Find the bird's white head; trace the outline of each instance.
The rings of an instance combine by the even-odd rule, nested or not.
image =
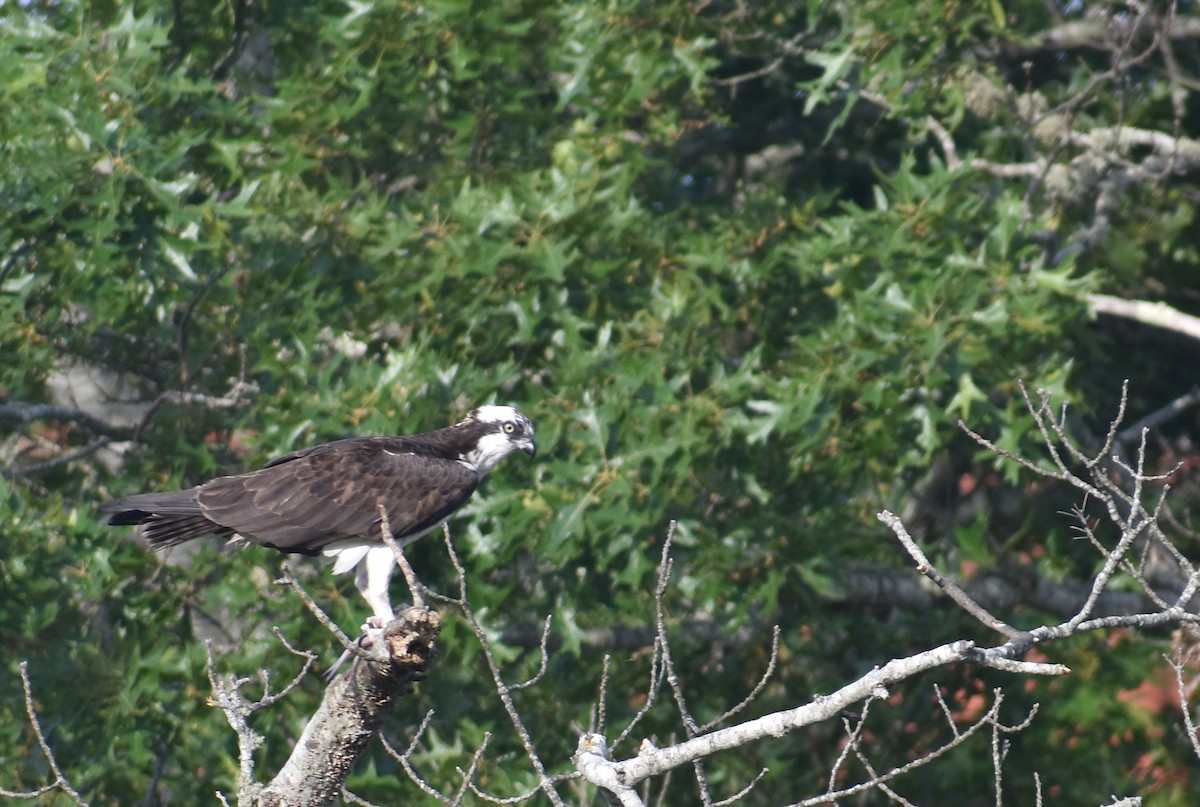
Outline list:
[[[463,461],[472,466],[481,478],[489,473],[502,460],[511,453],[520,450],[532,456],[536,456],[536,445],[534,441],[535,429],[531,421],[514,407],[503,405],[484,405],[473,410],[459,423],[458,427],[471,427],[479,431],[474,447],[463,456]]]

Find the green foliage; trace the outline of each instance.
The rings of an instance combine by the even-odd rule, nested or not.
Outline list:
[[[443,427],[480,401],[515,402],[538,424],[538,462],[506,464],[452,523],[477,606],[491,629],[536,625],[550,612],[563,638],[543,688],[520,693],[520,708],[537,717],[544,759],[566,760],[595,700],[601,653],[582,641],[588,628],[647,623],[660,544],[670,519],[679,520],[670,603],[673,621],[715,620],[729,631],[769,618],[785,626],[781,677],[756,708],[780,708],[842,683],[872,665],[960,634],[962,623],[894,612],[848,613],[836,603],[846,564],[897,562],[873,513],[905,503],[937,463],[985,474],[956,425],[960,418],[1016,452],[1033,446],[1018,380],[1077,401],[1100,390],[1106,413],[1127,365],[1088,319],[1084,294],[1118,284],[1188,283],[1197,252],[1193,188],[1136,187],[1114,215],[1108,248],[1050,257],[1032,231],[1085,226],[1093,212],[1077,201],[1049,199],[1035,221],[1026,187],[953,165],[924,138],[929,114],[954,127],[963,155],[1022,163],[1037,139],[1008,100],[980,116],[980,93],[999,94],[1006,64],[978,65],[984,45],[1019,44],[1050,23],[1041,4],[763,3],[726,7],[680,3],[322,3],[228,8],[190,2],[107,5],[7,4],[0,22],[0,235],[0,400],[45,401],[67,367],[103,368],[148,401],[169,390],[224,396],[238,377],[257,387],[248,406],[164,403],[114,470],[91,460],[9,482],[0,501],[0,644],[6,648],[0,699],[0,787],[35,787],[46,775],[22,717],[16,663],[28,658],[41,711],[62,764],[93,804],[158,801],[201,804],[235,783],[231,738],[221,715],[207,706],[202,636],[215,633],[223,670],[298,668],[268,631],[277,624],[294,644],[334,655],[326,636],[271,579],[278,557],[262,549],[236,558],[207,549],[184,568],[165,567],[98,522],[93,507],[110,495],[196,483],[323,439]],[[473,637],[455,617],[448,618],[435,674],[400,719],[438,710],[418,763],[435,784],[454,782],[486,730],[497,735],[479,781],[498,794],[530,787],[533,774],[501,761],[520,750],[492,696]],[[772,803],[812,792],[828,763],[797,739],[713,762],[711,780],[733,793],[765,763],[774,771],[754,797]],[[714,650],[679,633],[696,711],[713,716],[750,688],[767,662],[762,644]],[[1100,687],[1076,691],[1025,742],[1019,776],[1028,776],[1069,724],[1098,737],[1145,730]],[[1160,126],[1172,113],[1163,86],[1145,78],[1139,92],[1100,94],[1080,117]],[[277,768],[321,694],[314,678],[256,727],[267,736],[261,771]],[[1055,782],[1071,800],[1095,802],[1129,782],[1134,761],[1113,751],[1111,781],[1079,775],[1095,746],[1060,760]],[[1036,530],[985,510],[961,534],[964,560],[1025,548]],[[614,658],[610,720],[636,713],[648,662],[636,652]],[[363,618],[351,585],[300,564],[307,587],[347,627]],[[406,799],[415,791],[380,751],[350,781],[377,801]],[[915,774],[914,789],[942,802],[990,775],[966,759],[957,773]],[[1036,84],[1056,103],[1088,84],[1087,65],[1037,65]],[[446,591],[455,585],[438,540],[424,539],[411,554],[424,581]],[[87,445],[86,429],[33,429],[63,451]],[[512,648],[504,660],[513,681],[537,670],[537,652]],[[648,715],[647,734],[679,731],[666,703]],[[1118,663],[1122,687],[1147,656],[1130,648]],[[795,147],[795,158],[754,169],[754,162],[778,146]],[[928,703],[910,695],[906,720],[927,716]],[[1146,409],[1166,388],[1134,389]],[[675,782],[675,804],[694,795]]]

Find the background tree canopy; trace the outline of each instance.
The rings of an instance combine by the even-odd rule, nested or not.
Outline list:
[[[546,757],[567,760],[596,697],[601,657],[613,653],[609,720],[635,713],[646,678],[645,649],[597,641],[594,628],[649,625],[658,551],[670,520],[679,520],[669,606],[700,713],[718,714],[755,684],[770,651],[769,625],[782,626],[780,668],[756,710],[803,701],[887,660],[980,630],[921,591],[875,512],[899,511],[929,552],[965,575],[989,573],[1018,591],[1005,613],[1015,622],[1048,606],[1031,597],[1040,584],[1086,580],[1099,561],[1081,550],[1064,518],[1072,492],[998,464],[958,430],[958,419],[1015,451],[1034,445],[1018,380],[1072,402],[1077,434],[1103,433],[1127,378],[1134,421],[1193,388],[1197,341],[1097,311],[1098,294],[1199,309],[1200,21],[1195,3],[632,2],[177,3],[9,3],[0,7],[0,465],[0,771],[0,787],[35,786],[46,774],[24,717],[17,663],[27,658],[40,710],[61,764],[92,804],[202,804],[233,785],[233,736],[206,698],[203,638],[213,638],[236,670],[297,668],[269,628],[333,658],[337,649],[275,578],[279,557],[265,549],[158,558],[100,521],[96,504],[120,493],[187,486],[329,438],[438,429],[481,402],[515,403],[539,426],[538,461],[506,464],[452,523],[482,618],[502,635],[514,678],[537,668],[537,627],[553,613],[557,644],[544,688],[521,693],[521,707],[541,722]],[[1187,804],[1200,769],[1165,695],[1167,632],[1076,639],[1055,649],[1074,674],[1009,695],[1013,719],[1042,702],[1035,724],[1011,744],[1006,781],[1015,800],[1029,802],[1033,771],[1058,803],[1097,803],[1115,793],[1154,795],[1156,804]],[[487,730],[498,733],[479,776],[493,793],[518,792],[532,782],[503,756],[516,748],[466,629],[448,616],[434,677],[404,709],[400,737],[428,707],[437,710],[420,762],[431,782],[450,781]],[[750,803],[781,804],[821,790],[841,727],[829,726],[714,759],[709,780],[729,794],[769,766]],[[933,742],[921,732],[934,680],[963,704],[1011,676],[956,668],[899,693],[875,732],[898,756]],[[907,778],[904,792],[917,803],[991,804],[991,755],[982,751]],[[1151,454],[1165,471],[1182,459],[1173,514],[1188,523],[1197,415],[1190,409],[1152,431]],[[264,766],[278,766],[322,692],[315,678],[262,720]],[[381,752],[350,777],[351,789],[384,803],[419,792]],[[364,617],[351,583],[303,563],[298,573],[344,627]],[[425,539],[410,554],[420,576],[435,588],[453,585],[440,542]],[[645,733],[678,731],[664,708]],[[688,782],[679,780],[671,803],[690,803]]]

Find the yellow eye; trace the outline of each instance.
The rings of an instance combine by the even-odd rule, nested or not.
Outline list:
[[[503,423],[503,431],[508,434],[513,434],[516,430],[516,426],[512,423]]]

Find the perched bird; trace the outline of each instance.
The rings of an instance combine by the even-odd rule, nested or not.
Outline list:
[[[473,410],[455,426],[411,436],[350,438],[294,452],[273,460],[260,470],[240,475],[220,477],[186,491],[132,495],[104,505],[111,525],[139,525],[151,548],[162,550],[203,536],[238,537],[287,553],[320,554],[333,560],[335,575],[356,569],[356,585],[372,610],[378,628],[394,618],[387,589],[397,560],[380,535],[379,504],[384,506],[393,536],[403,546],[434,529],[466,502],[483,478],[504,458],[517,450],[535,456],[534,424],[512,406],[486,405]]]

